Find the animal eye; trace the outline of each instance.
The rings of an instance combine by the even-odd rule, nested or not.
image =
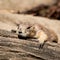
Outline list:
[[[26,29],[30,29],[30,27],[29,27]]]

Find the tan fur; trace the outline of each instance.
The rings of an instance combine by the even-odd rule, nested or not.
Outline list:
[[[39,24],[36,24],[32,26],[29,30],[30,34],[28,35],[34,37],[39,41],[40,45],[39,48],[42,48],[47,41],[51,42],[55,42],[58,43],[58,38],[56,34],[53,30],[48,29],[43,26]],[[31,33],[31,31],[32,31],[32,32]],[[34,31],[35,31],[35,32],[34,33]],[[33,34],[32,35],[32,33],[33,33]]]
[[[37,29],[35,29],[37,33],[38,31],[37,35],[38,34],[37,38],[39,38],[40,37],[42,32],[47,35],[47,37],[46,41],[50,41],[54,42],[52,41],[58,42],[58,38],[56,34],[53,30],[49,29],[48,29],[42,25],[38,24],[36,24],[33,26],[31,27],[37,27]],[[31,28],[30,30],[34,30],[34,29]]]
[[[36,38],[39,42],[41,46],[41,48],[44,44],[44,43],[48,41],[55,42],[57,43],[58,42],[58,38],[55,32],[52,30],[46,28],[42,25],[38,24],[33,24],[32,26],[28,25],[25,24],[25,26],[23,23],[22,27],[22,29],[20,25],[20,27],[22,32],[22,35],[25,36],[32,37]],[[30,26],[30,28],[28,30],[27,27],[28,27]],[[23,33],[23,31],[24,31],[24,32]]]
[[[23,36],[27,36],[29,32],[28,33],[27,28],[31,26],[32,25],[28,22],[22,22],[24,23],[20,23],[17,29],[17,32],[15,33],[19,34],[19,32],[23,32],[22,33]]]

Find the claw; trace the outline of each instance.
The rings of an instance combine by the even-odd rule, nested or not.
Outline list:
[[[43,44],[40,44],[39,46],[39,50],[41,48],[42,49],[43,48]]]
[[[39,46],[39,49],[42,49],[43,48],[45,43],[41,43]]]

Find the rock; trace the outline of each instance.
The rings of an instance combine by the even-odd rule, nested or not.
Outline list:
[[[38,6],[43,5],[48,5],[49,6],[55,4],[57,0],[0,0],[0,9],[13,10],[16,12],[17,11],[23,12],[31,9]]]
[[[28,40],[20,39],[19,39],[15,37],[14,39],[13,35],[14,37],[14,33],[12,36],[12,33],[2,30],[2,33],[6,32],[4,33],[6,33],[5,36],[1,35],[0,38],[0,60],[31,60],[29,59],[34,60],[60,60],[60,45],[44,45],[47,46],[42,49],[38,49],[38,45],[39,46],[38,42],[34,41],[36,40],[32,40],[26,39]],[[0,32],[1,34],[1,29]],[[8,35],[8,36],[7,37],[7,35]]]

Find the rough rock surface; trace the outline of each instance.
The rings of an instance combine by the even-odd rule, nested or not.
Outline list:
[[[37,41],[29,39],[25,40],[26,39],[18,39],[16,35],[17,34],[14,34],[10,32],[4,30],[0,30],[0,60],[54,60],[52,59],[56,60],[60,60],[60,45],[55,44],[53,45],[46,44],[44,48],[42,49],[38,49],[39,44],[38,43]],[[1,33],[2,33],[2,34],[1,35]],[[5,34],[4,35],[4,33],[5,33]],[[52,42],[52,44],[53,44],[53,43]]]

